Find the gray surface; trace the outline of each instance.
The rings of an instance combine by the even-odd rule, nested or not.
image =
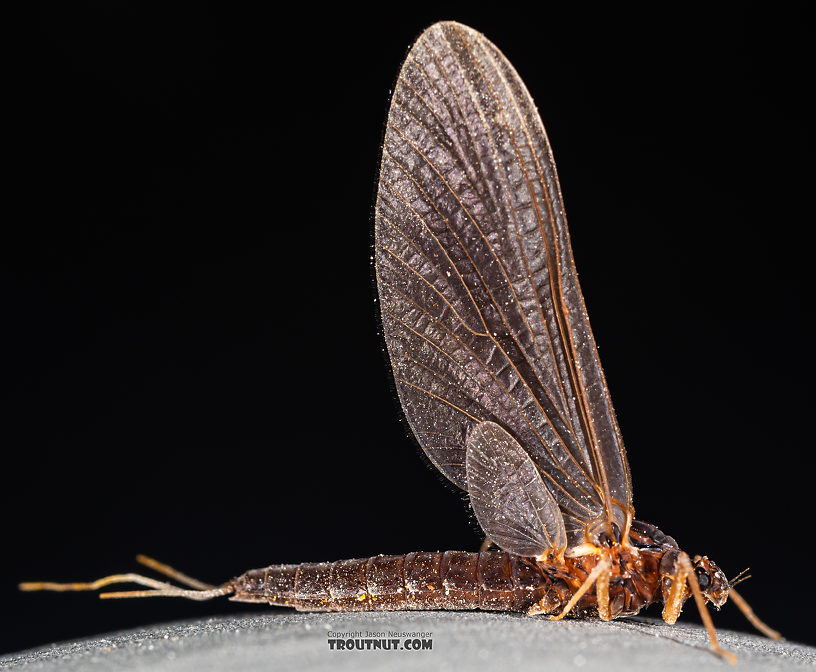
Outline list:
[[[301,614],[295,612],[178,622],[31,650],[0,659],[1,668],[33,670],[130,670],[173,671],[305,669],[358,670],[363,667],[411,670],[495,669],[588,670],[724,670],[732,668],[710,651],[704,630],[692,625],[668,626],[657,620],[642,617],[609,622],[568,620],[560,622],[503,613],[465,612],[421,612]],[[723,646],[737,653],[739,672],[785,670],[816,666],[816,648],[723,630],[718,631]],[[326,635],[329,630],[336,632],[373,631],[432,632],[431,651],[330,651]]]

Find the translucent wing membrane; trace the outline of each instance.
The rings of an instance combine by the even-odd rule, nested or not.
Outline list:
[[[506,551],[524,556],[538,556],[551,549],[563,550],[567,544],[564,523],[557,504],[545,485],[538,470],[527,453],[504,429],[492,422],[482,422],[475,427],[467,441],[466,470],[469,497],[477,520],[489,539]]]
[[[421,35],[407,56],[394,91],[385,136],[376,210],[376,267],[384,330],[396,384],[407,421],[432,462],[456,485],[467,490],[466,449],[468,436],[479,423],[490,421],[499,424],[527,453],[562,514],[569,545],[580,543],[586,523],[598,520],[616,521],[622,528],[631,500],[628,466],[576,276],[555,167],[543,126],[530,96],[511,64],[484,36],[460,24],[446,22],[433,25]]]

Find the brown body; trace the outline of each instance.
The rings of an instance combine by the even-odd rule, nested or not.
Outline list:
[[[346,560],[329,563],[305,563],[297,565],[274,565],[263,569],[251,570],[233,581],[236,593],[229,599],[247,602],[267,602],[273,605],[293,607],[301,611],[327,611],[463,609],[526,611],[550,592],[569,595],[566,584],[541,572],[535,561],[499,551],[473,552],[447,551],[443,552],[424,552]]]
[[[230,599],[245,602],[266,602],[272,605],[292,607],[301,611],[429,610],[438,609],[466,610],[473,609],[528,612],[535,606],[535,613],[555,613],[561,611],[598,563],[599,554],[590,554],[564,558],[563,562],[544,562],[499,551],[471,552],[448,551],[444,552],[423,552],[321,563],[278,565],[249,571],[231,582],[235,592]],[[653,526],[636,521],[630,534],[630,546],[616,546],[609,591],[611,617],[635,614],[650,604],[664,599],[663,578],[674,575],[677,544]],[[597,598],[594,590],[586,593],[573,611],[576,616],[597,614]]]

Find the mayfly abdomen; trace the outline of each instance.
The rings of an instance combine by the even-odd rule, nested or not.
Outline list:
[[[231,599],[248,602],[267,602],[273,605],[290,606],[302,611],[313,611],[471,609],[525,611],[553,590],[553,602],[561,603],[560,594],[568,589],[541,572],[534,564],[520,557],[503,552],[485,552],[479,553],[448,551],[444,552],[423,552],[338,561],[331,563],[306,563],[298,565],[275,565],[262,569],[252,570],[234,580],[235,594]]]

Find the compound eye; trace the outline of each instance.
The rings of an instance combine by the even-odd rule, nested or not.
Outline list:
[[[711,582],[710,575],[705,569],[699,567],[695,569],[700,589],[704,591],[708,588]]]

